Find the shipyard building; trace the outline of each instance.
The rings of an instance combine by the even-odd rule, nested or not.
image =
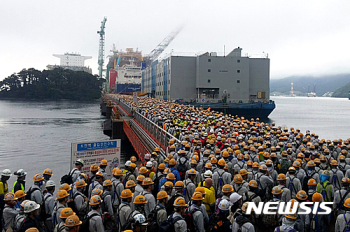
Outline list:
[[[84,64],[85,60],[93,58],[90,56],[81,56],[80,54],[72,53],[67,53],[63,54],[54,54],[52,55],[60,59],[60,65],[47,65],[48,70],[52,70],[56,68],[60,68],[67,69],[75,71],[82,71],[87,72],[91,74],[92,72],[91,68],[89,67],[84,66]]]
[[[248,56],[242,56],[242,49],[238,47],[225,56],[218,56],[217,53],[207,53],[196,56],[176,56],[172,55],[160,61],[155,61],[148,67],[142,71],[142,82],[141,84],[142,92],[147,93],[153,97],[166,100],[178,100],[188,102],[199,102],[208,103],[221,101],[225,98],[226,103],[241,103],[261,101],[268,101],[270,93],[269,88],[270,60],[266,55],[259,58],[252,58]]]

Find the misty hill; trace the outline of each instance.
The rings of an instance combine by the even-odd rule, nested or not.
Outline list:
[[[344,98],[348,98],[349,96],[350,86],[350,82],[345,85],[336,90],[333,94],[332,97]]]
[[[350,82],[350,74],[340,74],[336,75],[330,75],[318,77],[308,76],[294,76],[288,77],[281,79],[270,79],[270,93],[277,92],[288,95],[290,93],[291,85],[292,81],[294,85],[294,92],[299,92],[302,94],[306,94],[308,91],[308,84],[309,86],[309,91],[313,93],[314,85],[315,83],[316,87],[316,92],[317,96],[321,96],[325,93],[329,92],[333,92],[346,84]]]

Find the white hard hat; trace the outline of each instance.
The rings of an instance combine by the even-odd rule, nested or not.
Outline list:
[[[130,166],[131,162],[132,163],[129,159],[127,162],[126,160],[125,166]]]
[[[153,164],[151,161],[148,161],[146,164],[147,169],[148,168],[152,168]]]
[[[212,171],[208,170],[206,172],[205,170],[204,176],[208,178],[211,178],[212,176]]]
[[[8,177],[12,176],[12,174],[10,170],[11,169],[5,169],[3,170],[1,175],[4,176],[8,176]]]
[[[146,220],[144,215],[140,214],[137,214],[133,217],[135,224],[140,225],[148,225],[147,221]]]
[[[75,164],[77,165],[81,165],[84,166],[84,161],[81,159],[77,159],[79,160],[76,160]]]
[[[29,213],[34,211],[40,208],[40,205],[33,201],[28,201],[24,206],[24,213]]]
[[[27,174],[24,169],[20,169],[13,174],[17,175],[19,177],[26,176]]]
[[[229,201],[225,199],[224,199],[222,200],[221,200],[218,207],[220,210],[224,210],[225,211],[229,210],[230,205],[231,205]]]
[[[230,197],[230,202],[233,204],[240,200],[242,197],[242,196],[235,192],[231,194]]]
[[[144,159],[150,160],[151,156],[149,153],[147,153],[144,155]]]
[[[55,182],[53,180],[49,180],[47,181],[45,186],[48,187],[55,187]]]

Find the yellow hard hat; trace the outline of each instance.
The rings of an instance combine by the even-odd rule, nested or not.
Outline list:
[[[103,183],[103,187],[112,186],[112,184],[111,180],[105,180]]]
[[[321,194],[317,192],[313,194],[312,197],[312,201],[315,202],[322,202],[323,200],[323,198]]]
[[[90,167],[90,171],[98,171],[99,167],[98,165],[91,165]]]
[[[192,196],[192,200],[197,200],[198,201],[199,200],[203,200],[203,195],[199,192],[194,192]]]
[[[247,184],[251,187],[257,188],[258,186],[256,181],[254,180],[250,180],[249,184]]]
[[[280,173],[279,175],[278,173],[277,180],[280,181],[286,180],[286,175],[282,173]]]
[[[59,217],[64,219],[72,215],[76,215],[75,214],[71,208],[67,207],[68,208],[64,208],[61,212]]]
[[[103,192],[104,191],[98,188],[94,188],[91,193],[91,196],[95,196],[96,195],[101,196]]]
[[[23,190],[19,190],[15,192],[15,197],[19,199],[20,198],[25,197],[27,195]]]
[[[169,165],[173,166],[177,164],[175,163],[177,163],[175,159],[171,159],[169,162]]]
[[[182,181],[178,181],[175,183],[175,187],[173,187],[177,189],[178,187],[179,189],[184,188],[184,183]]]
[[[188,175],[196,175],[196,170],[195,169],[191,169],[188,171]]]
[[[307,193],[303,190],[302,190],[298,191],[298,193],[296,194],[296,198],[300,200],[306,200],[308,197]]]
[[[43,174],[49,175],[52,176],[53,174],[53,173],[52,169],[48,168],[44,170]]]
[[[145,176],[143,175],[139,175],[136,180],[142,182],[145,178]]]
[[[195,192],[200,192],[201,194],[202,192],[203,198],[206,193],[204,188],[202,187],[197,187],[195,190]]]
[[[147,168],[143,166],[143,168],[142,166],[139,170],[139,174],[143,175],[147,173],[148,171],[148,169]]]
[[[230,193],[234,191],[233,187],[229,184],[227,184],[222,187],[222,192],[225,193]]]
[[[161,191],[157,193],[157,200],[163,199],[168,197],[168,195],[165,191]]]
[[[123,175],[123,171],[119,169],[114,168],[112,171],[112,175],[115,176],[122,176]]]
[[[167,181],[164,183],[164,187],[167,188],[173,188],[173,182]]]
[[[63,184],[61,184],[59,188],[59,190],[66,190],[68,192],[73,188],[69,187],[71,186],[66,183]]]
[[[275,186],[274,188],[273,186],[272,193],[273,195],[277,195],[282,194],[283,190],[280,186]]]
[[[99,195],[96,195],[92,196],[90,200],[89,205],[97,205],[102,203],[103,202]]]
[[[99,177],[104,177],[104,174],[100,171],[99,170],[96,174],[96,178]]]
[[[100,161],[100,166],[107,166],[108,164],[107,160],[105,159],[104,159]]]
[[[59,190],[56,195],[56,199],[62,199],[69,196],[69,195],[66,190],[62,190],[64,189],[60,190]]]
[[[128,198],[132,197],[134,195],[131,191],[130,189],[124,189],[121,193],[121,198],[125,199]]]
[[[148,202],[145,197],[146,196],[139,194],[141,195],[136,196],[136,198],[135,198],[133,203],[136,204],[146,204]]]
[[[212,169],[212,164],[208,162],[208,163],[205,164],[205,168],[208,169]]]
[[[167,166],[163,163],[161,163],[158,165],[158,169],[164,170],[166,167]]]
[[[128,180],[125,185],[125,188],[131,188],[136,186],[136,183],[132,180]]]
[[[87,186],[86,182],[83,180],[78,180],[75,182],[75,186],[76,188],[80,188],[86,186]]]
[[[142,183],[143,186],[150,185],[154,184],[154,183],[151,178],[145,178]]]
[[[15,201],[19,199],[15,196],[15,194],[11,192],[9,192],[5,195],[4,200],[5,201]]]
[[[174,202],[173,206],[176,207],[187,207],[187,205],[183,197],[178,197]]]
[[[233,181],[237,184],[239,184],[243,183],[243,179],[241,175],[240,174],[236,174],[234,177]]]
[[[244,175],[248,175],[248,171],[245,169],[241,169],[240,171],[240,175],[243,176]]]
[[[221,166],[225,166],[226,164],[225,160],[223,159],[221,159],[218,161],[218,165]]]
[[[38,182],[44,180],[44,177],[40,174],[36,174],[35,176],[34,174],[33,181],[34,182]]]
[[[82,224],[82,221],[80,221],[78,216],[74,215],[72,215],[68,217],[67,218],[65,221],[65,226],[68,227],[73,227],[78,226]]]
[[[349,198],[347,199],[346,199],[344,203],[344,207],[349,208],[350,208],[350,198]]]
[[[168,173],[166,177],[167,180],[175,180],[175,175],[172,173]]]

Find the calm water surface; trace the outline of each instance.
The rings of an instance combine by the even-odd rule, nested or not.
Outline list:
[[[6,101],[2,100],[0,104],[0,169],[9,168],[13,171],[23,168],[27,171],[27,187],[32,184],[32,176],[37,173],[42,173],[45,168],[52,168],[54,173],[53,180],[58,183],[61,176],[69,171],[71,148],[71,143],[89,141],[108,140],[109,138],[102,133],[102,124],[104,117],[100,116],[99,102],[95,101],[91,103],[62,101],[54,102],[14,101]],[[11,187],[16,177],[12,177],[9,182]]]
[[[318,97],[314,98],[302,97],[272,97],[271,99],[275,101],[276,105],[276,109],[270,114],[270,120],[275,121],[277,125],[285,125],[289,127],[299,128],[304,134],[307,129],[317,134],[322,138],[329,139],[345,139],[350,138],[350,100],[343,98],[330,98]]]
[[[45,168],[52,168],[54,173],[53,180],[58,183],[61,176],[69,171],[71,148],[71,143],[89,141],[107,140],[110,138],[102,134],[102,123],[105,118],[100,116],[99,101],[87,103],[83,102],[70,102],[64,101],[52,102],[14,101],[0,100],[0,171],[8,167],[13,171],[23,168],[28,172],[27,187],[31,185],[33,174],[42,173]],[[305,98],[273,97],[277,107],[270,116],[270,122],[275,121],[277,125],[299,128],[304,132],[308,129],[320,135],[321,138],[331,139],[340,138],[344,139],[350,137],[350,101],[346,99],[318,98]],[[9,182],[11,188],[16,178],[12,177]],[[133,151],[129,149],[125,155],[129,156]]]

